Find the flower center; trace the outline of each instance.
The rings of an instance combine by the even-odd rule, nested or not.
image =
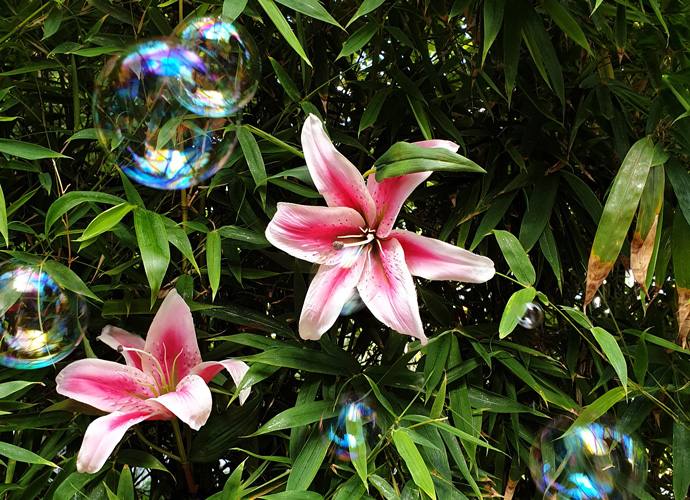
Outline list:
[[[155,386],[140,380],[134,380],[141,385],[150,388],[156,397],[175,390],[177,383],[177,361],[179,354],[175,359],[173,363],[172,374],[163,369],[158,359],[150,353],[140,349],[124,347],[120,345],[117,350],[121,353],[126,351],[139,354],[141,361],[143,371],[149,373],[155,382]]]
[[[338,251],[347,248],[364,246],[375,240],[376,236],[375,237],[376,229],[364,228],[360,227],[361,234],[337,236],[337,240],[333,242],[333,248]]]

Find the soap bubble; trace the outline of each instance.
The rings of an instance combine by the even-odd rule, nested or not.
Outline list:
[[[357,289],[353,288],[343,306],[340,313],[341,316],[346,316],[351,315],[361,310],[365,305]]]
[[[235,125],[230,118],[201,116],[193,113],[178,100],[171,88],[171,81],[181,79],[189,82],[196,72],[204,72],[205,64],[201,56],[172,39],[156,39],[139,43],[107,63],[97,81],[93,98],[94,125],[102,143],[111,154],[111,158],[129,177],[146,186],[161,189],[183,189],[203,181],[218,171],[230,155],[236,140]]]
[[[181,24],[174,33],[185,47],[197,56],[201,64],[190,65],[189,71],[181,72],[172,82],[171,88],[180,103],[190,111],[199,115],[211,117],[221,117],[230,115],[235,113],[250,101],[257,89],[260,75],[260,59],[256,48],[251,38],[240,26],[236,26],[221,16],[193,19]]]
[[[646,474],[646,462],[644,450],[638,442],[628,435],[609,425],[594,423],[574,428],[572,433],[564,436],[569,424],[560,419],[552,425],[544,428],[537,437],[530,454],[530,468],[533,479],[545,498],[563,500],[624,500],[632,497],[631,491],[642,487]]]
[[[527,303],[527,308],[525,313],[518,321],[519,325],[526,329],[533,329],[537,328],[543,324],[544,318],[544,313],[540,305],[533,302]]]
[[[2,336],[0,340],[0,364],[13,368],[28,369],[35,369],[56,363],[71,353],[81,341],[86,328],[86,304],[79,296],[62,288],[45,272],[39,267],[14,263],[0,267],[0,323],[2,327]]]
[[[357,399],[350,394],[340,406],[338,417],[329,421],[321,423],[324,437],[334,444],[334,454],[338,459],[346,461],[356,459],[359,453],[366,455],[366,447],[368,435],[375,426],[376,413],[363,399]]]

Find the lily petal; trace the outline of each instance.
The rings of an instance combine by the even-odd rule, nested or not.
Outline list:
[[[211,393],[205,381],[199,375],[188,375],[179,382],[174,392],[167,393],[147,401],[150,405],[156,409],[167,411],[173,414],[193,429],[197,430],[206,423],[211,411],[212,405],[212,398]]]
[[[266,237],[271,244],[293,256],[306,261],[329,265],[340,264],[346,252],[334,250],[333,243],[338,240],[338,236],[347,235],[359,235],[366,224],[359,212],[347,207],[306,206],[288,203],[278,203],[276,213],[266,229]]]
[[[453,245],[434,239],[425,237],[409,231],[395,229],[390,233],[390,237],[395,239],[401,244],[409,270],[412,275],[432,280],[449,280],[476,283],[482,283],[491,279],[495,273],[494,264],[492,260]]]
[[[57,385],[56,389],[58,393],[94,407],[105,412],[122,411],[126,412],[145,411],[151,412],[144,400],[154,396],[151,387],[155,385],[153,378],[137,368],[109,361],[96,359],[83,359],[71,363],[60,372],[56,378]]]
[[[379,249],[372,250],[366,262],[361,279],[357,287],[362,299],[375,317],[394,330],[418,338],[424,346],[428,341],[423,329],[417,303],[416,291],[413,279],[407,267],[403,250],[399,242],[394,239],[380,241]]]
[[[312,114],[307,119],[303,127],[301,139],[306,162],[313,181],[318,190],[324,197],[328,205],[334,207],[348,207],[356,210],[361,213],[366,220],[370,222],[374,220],[376,210],[374,202],[366,188],[362,175],[353,164],[337,151],[326,134],[319,118]]]
[[[201,359],[191,312],[184,300],[180,297],[176,290],[172,289],[166,297],[151,324],[146,339],[145,350],[156,358],[160,362],[165,376],[169,380],[174,370],[177,369],[177,380],[185,377],[193,367],[201,363]],[[152,372],[156,371],[155,366],[150,366]]]
[[[237,388],[249,369],[249,365],[239,360],[229,359],[222,361],[210,361],[201,363],[192,369],[189,375],[199,375],[207,385],[215,375],[223,369],[226,369],[230,374]],[[239,402],[241,406],[244,403],[251,392],[251,387],[241,391],[239,395]]]
[[[115,412],[98,418],[91,423],[87,429],[77,459],[77,471],[81,473],[88,473],[93,474],[99,471],[129,428],[143,421],[151,419],[160,419],[160,415],[153,413],[149,410],[129,413]]]
[[[368,176],[367,187],[375,203],[376,209],[376,223],[372,226],[377,228],[376,236],[380,238],[386,238],[394,225],[403,204],[415,188],[429,177],[432,172],[422,172],[384,179],[380,182],[376,181],[375,176]],[[455,153],[459,149],[458,145],[452,142],[443,140],[427,140],[413,143],[415,145],[428,148],[443,148]]]
[[[370,250],[369,247],[356,247],[363,249],[350,267],[332,266],[320,266],[308,290],[300,317],[299,328],[300,336],[306,340],[319,340],[323,334],[334,324],[345,304],[352,295],[352,290],[358,283],[362,274],[364,262]]]
[[[429,177],[432,172],[420,172],[401,176],[383,179],[381,182],[377,182],[374,175],[369,176],[367,183],[367,187],[375,201],[377,209],[377,223],[373,226],[377,228],[376,235],[380,238],[386,238],[390,232],[397,219],[398,215],[403,204],[415,188]]]
[[[130,333],[122,329],[109,325],[103,329],[101,334],[97,339],[102,341],[113,349],[117,350],[121,346],[128,348],[132,348],[140,350],[144,350],[145,346],[145,341],[141,336]],[[126,361],[127,365],[133,366],[139,369],[142,369],[141,357],[138,353],[129,351],[123,351],[122,354]]]

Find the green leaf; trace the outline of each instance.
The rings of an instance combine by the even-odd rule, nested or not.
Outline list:
[[[59,28],[62,21],[62,12],[60,8],[56,5],[50,12],[43,23],[44,36],[43,37],[44,40],[48,38],[57,32]]]
[[[577,22],[564,7],[560,4],[558,0],[544,0],[543,6],[549,15],[553,20],[563,31],[566,35],[592,55],[593,55],[588,43],[587,38]]]
[[[673,423],[673,486],[674,498],[687,498],[688,490],[690,486],[690,431],[688,428],[689,422],[686,420]]]
[[[266,500],[323,500],[323,496],[321,494],[311,491],[286,491],[284,492],[260,496],[259,498]]]
[[[259,192],[264,208],[266,204],[266,190],[265,183],[267,176],[261,152],[255,139],[252,133],[240,125],[237,129],[237,136],[249,168],[250,172]]]
[[[212,292],[212,300],[214,300],[220,283],[221,273],[221,253],[220,236],[217,231],[208,232],[206,243],[206,254],[209,282]]]
[[[257,0],[266,13],[275,25],[278,30],[291,47],[300,55],[308,65],[313,67],[299,41],[293,32],[288,23],[278,8],[272,0]]]
[[[539,239],[540,248],[544,256],[552,269],[557,279],[559,289],[562,291],[562,274],[560,257],[551,228],[547,224]]]
[[[4,456],[12,460],[25,463],[44,465],[56,468],[59,466],[49,461],[30,451],[20,447],[7,443],[0,442],[0,455]]]
[[[383,4],[386,0],[364,0],[360,5],[358,9],[346,26],[347,27],[360,17],[374,10]]]
[[[399,142],[394,145],[375,162],[376,174],[376,180],[380,182],[384,178],[396,177],[412,173],[431,171],[450,171],[484,173],[486,172],[474,162],[460,155],[443,148],[428,148],[403,142]]]
[[[260,362],[265,364],[303,370],[310,372],[334,375],[339,375],[354,374],[360,372],[361,368],[359,364],[350,354],[343,351],[344,358],[337,358],[329,354],[312,350],[293,347],[282,347],[270,349],[262,353],[254,355],[247,359]]]
[[[182,227],[179,226],[169,219],[164,217],[163,219],[166,229],[168,241],[179,250],[186,259],[191,263],[198,274],[201,274],[200,270],[194,256],[193,250],[187,234]]]
[[[232,20],[236,19],[241,15],[245,8],[247,4],[247,0],[224,0],[223,4],[223,8],[222,12],[224,16]]]
[[[483,41],[482,60],[481,65],[483,66],[489,50],[496,38],[503,23],[503,18],[505,7],[505,0],[493,0],[484,2],[483,18],[484,22],[484,32]]]
[[[47,234],[49,230],[57,220],[69,210],[85,202],[95,202],[104,203],[112,205],[119,205],[123,203],[122,199],[116,196],[105,193],[84,191],[73,191],[65,194],[52,203],[45,216],[45,233]]]
[[[534,299],[536,295],[536,291],[533,287],[528,287],[517,291],[510,297],[503,312],[499,326],[499,334],[500,338],[504,338],[511,333],[525,314],[528,306]]]
[[[519,240],[525,250],[529,252],[539,239],[544,230],[550,217],[558,189],[558,176],[554,175],[548,175],[538,180],[530,197],[528,208],[522,219],[519,235]]]
[[[342,29],[342,27],[328,12],[317,0],[276,0],[280,3],[299,12],[308,16],[336,26]]]
[[[518,240],[512,233],[502,230],[494,230],[493,232],[501,249],[502,253],[506,260],[510,268],[517,280],[526,285],[533,285],[536,280],[536,272],[522,246]]]
[[[435,488],[428,469],[420,453],[411,438],[404,432],[397,428],[393,433],[393,442],[396,448],[409,470],[415,483],[428,495],[434,500],[436,499]]]
[[[220,498],[222,500],[234,500],[240,497],[241,485],[241,480],[244,469],[245,462],[243,460],[234,470],[226,482],[221,493]]]
[[[39,384],[44,385],[40,382],[24,381],[18,380],[0,384],[0,399],[3,399],[14,393],[32,385]]]
[[[375,22],[369,22],[353,33],[346,41],[336,59],[343,57],[346,57],[362,49],[371,39],[378,30],[380,26]]]
[[[305,403],[298,406],[285,410],[276,416],[272,418],[257,430],[249,436],[251,437],[281,430],[294,428],[337,416],[338,412],[333,401],[318,401]]]
[[[275,333],[285,337],[291,338],[295,335],[288,325],[269,316],[240,306],[232,305],[225,305],[221,307],[215,307],[202,310],[202,314],[210,317],[256,329],[270,333]]]
[[[615,178],[595,236],[588,264],[585,304],[589,304],[603,281],[608,275],[620,251],[629,229],[651,166],[654,153],[654,145],[650,139],[645,138],[636,142],[629,150],[618,173]]]
[[[595,327],[591,329],[592,334],[618,375],[624,389],[627,391],[627,365],[625,359],[616,339],[607,331],[600,327]]]
[[[523,26],[522,12],[523,10],[523,4],[518,1],[510,0],[505,2],[505,10],[504,19],[509,21],[504,23],[503,46],[504,55],[503,59],[505,79],[506,96],[510,105],[511,101],[511,97],[514,90],[520,58],[520,51],[522,39],[521,34]]]
[[[282,66],[280,63],[271,57],[268,58],[275,72],[280,84],[283,88],[287,96],[295,103],[299,103],[301,99],[299,91],[293,80],[288,73]]]
[[[9,247],[9,242],[8,221],[7,217],[6,204],[2,188],[0,185],[0,233],[5,241],[5,245]]]
[[[563,106],[565,105],[565,91],[563,75],[560,61],[549,36],[545,29],[541,19],[533,8],[523,8],[524,20],[523,32],[528,40],[533,39],[535,44],[531,46],[532,51],[537,50],[541,56],[549,76],[550,81],[550,85],[554,90],[560,101]],[[531,52],[535,63],[539,66],[536,52]]]
[[[603,415],[615,404],[622,400],[625,396],[627,391],[622,387],[616,387],[598,398],[583,410],[578,417],[573,423],[566,434],[570,434],[574,428],[587,425],[595,421]]]
[[[665,172],[669,180],[675,194],[678,200],[678,204],[688,224],[690,224],[690,175],[676,159],[670,159],[665,166]]]
[[[419,415],[406,415],[402,419],[426,424],[459,437],[463,441],[467,442],[493,450],[498,451],[496,448],[478,438],[456,428],[444,422],[434,421],[426,417]]]
[[[132,476],[130,467],[125,464],[122,469],[118,483],[117,492],[117,497],[121,500],[134,500],[135,496]]]
[[[506,193],[494,199],[480,223],[474,238],[470,246],[470,251],[474,250],[484,237],[492,231],[504,216],[511,204],[517,194],[517,190],[510,193]]]
[[[385,500],[400,500],[399,496],[389,482],[384,479],[376,474],[371,474],[368,478],[369,482],[378,490]]]
[[[123,203],[115,206],[99,214],[87,227],[82,234],[76,241],[85,241],[101,234],[113,228],[120,222],[122,218],[136,207],[128,202]]]
[[[66,289],[81,295],[91,298],[100,302],[102,300],[93,293],[76,273],[64,265],[52,260],[48,260],[43,263],[44,270],[54,279],[54,281],[58,284]]]
[[[0,139],[0,153],[3,153],[25,159],[32,160],[51,158],[71,158],[51,150],[39,145],[10,139]]]
[[[362,490],[367,486],[367,445],[364,433],[363,423],[362,419],[354,419],[349,417],[345,419],[345,432],[354,439],[348,442],[348,447],[352,463],[361,482]]]
[[[362,115],[358,130],[358,135],[367,128],[374,125],[383,106],[387,98],[390,93],[389,89],[385,88],[376,91],[370,100]]]
[[[140,450],[128,449],[121,449],[117,452],[116,459],[116,463],[128,465],[130,467],[137,467],[153,469],[165,472],[169,472],[165,466],[155,457],[149,453]]]
[[[170,259],[170,251],[165,228],[160,215],[148,210],[138,208],[134,213],[134,218],[136,235],[142,260],[151,291],[151,298],[150,303],[152,308],[156,299],[167,270]]]
[[[328,449],[331,443],[328,439],[323,439],[318,429],[314,429],[311,434],[307,442],[294,463],[288,478],[286,490],[291,491],[306,491],[316,476],[319,469],[323,464]]]
[[[251,248],[263,248],[270,247],[271,245],[266,238],[264,234],[258,233],[249,229],[233,226],[224,226],[217,229],[218,233],[225,239],[230,239],[247,245]]]

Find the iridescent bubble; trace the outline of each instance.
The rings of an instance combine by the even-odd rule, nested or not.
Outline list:
[[[341,316],[346,316],[351,315],[357,312],[362,309],[365,305],[357,289],[353,288],[343,306],[340,313]]]
[[[533,329],[537,328],[543,324],[544,318],[544,314],[543,310],[539,304],[533,302],[527,303],[527,308],[525,313],[518,321],[519,325],[526,329]]]
[[[228,116],[235,113],[249,102],[257,90],[260,74],[260,60],[257,49],[250,36],[239,26],[220,16],[193,19],[181,24],[174,33],[186,48],[195,54],[202,64],[192,64],[189,71],[180,73],[171,88],[180,102],[190,111],[203,116],[216,117]]]
[[[113,58],[106,64],[97,81],[93,99],[94,126],[102,143],[110,153],[111,160],[131,178],[144,185],[160,189],[183,189],[203,181],[219,170],[229,156],[235,144],[235,125],[230,118],[201,116],[193,113],[178,100],[171,88],[171,80],[192,79],[195,72],[205,71],[204,61],[198,54],[173,39],[155,39],[137,44],[122,54]]]
[[[341,406],[337,419],[322,423],[322,430],[325,436],[334,446],[334,454],[338,459],[346,461],[355,459],[360,453],[366,455],[367,451],[367,438],[375,426],[376,415],[373,409],[368,406],[366,401],[349,396]]]
[[[61,287],[45,272],[39,267],[14,263],[0,267],[0,323],[2,327],[2,336],[0,340],[0,364],[10,367],[24,369],[35,369],[56,363],[71,353],[81,341],[86,328],[86,304],[79,296]]]
[[[644,450],[639,443],[630,436],[609,425],[594,423],[574,428],[572,432],[566,435],[568,424],[562,419],[552,425],[544,428],[537,437],[530,454],[530,468],[533,479],[546,498],[562,500],[624,500],[634,496],[632,492],[642,487],[646,476],[646,460]]]

